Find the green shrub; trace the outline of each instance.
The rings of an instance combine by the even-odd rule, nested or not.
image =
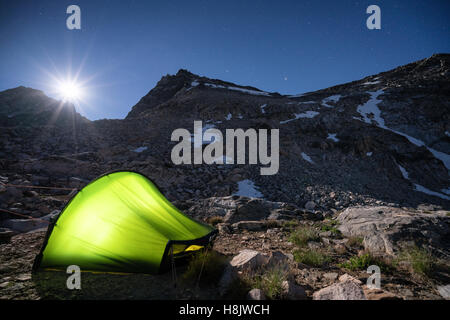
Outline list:
[[[205,252],[203,251],[194,254],[190,260],[188,264],[187,269],[181,277],[181,280],[186,283],[197,283],[198,279],[200,284],[209,284],[209,285],[218,283],[222,275],[227,262],[227,258],[220,254],[215,251],[208,251],[205,257]],[[201,276],[200,273],[201,269],[202,271]]]
[[[365,254],[358,256],[351,257],[347,262],[342,263],[337,266],[348,269],[353,271],[358,270],[367,270],[368,266],[374,265],[378,266],[381,270],[386,272],[391,270],[391,265],[390,261],[373,256],[369,253],[365,253]]]
[[[421,276],[429,276],[431,273],[435,264],[433,256],[427,250],[419,248],[415,246],[410,248],[405,249],[400,252],[395,262],[397,264],[401,262],[405,263],[410,269],[414,273]]]
[[[297,228],[299,225],[299,224],[298,220],[293,220],[295,219],[283,222],[282,227],[289,230]]]
[[[308,241],[318,241],[321,239],[319,238],[317,230],[313,227],[308,226],[304,226],[296,229],[292,232],[290,236],[289,241],[295,244],[300,247],[307,245]]]
[[[351,257],[348,261],[339,265],[340,267],[349,269],[354,271],[355,270],[366,270],[370,265],[375,264],[376,264],[374,260],[370,254],[368,253],[367,253],[362,255],[358,256]]]
[[[341,236],[341,232],[338,230],[336,226],[340,224],[339,223],[337,220],[335,220],[328,219],[324,221],[320,227],[320,230],[324,232],[329,231],[334,235],[337,236]]]
[[[262,290],[267,298],[272,300],[277,299],[281,299],[283,290],[282,285],[283,281],[287,281],[289,274],[289,270],[287,266],[277,265],[265,270],[264,270],[259,273],[252,276],[247,276],[246,278],[252,288],[257,288]]]
[[[363,245],[363,240],[365,240],[361,237],[350,237],[347,242],[347,245],[351,247],[362,247]]]
[[[332,260],[330,256],[323,252],[317,251],[318,250],[304,249],[300,249],[295,251],[294,252],[294,260],[300,263],[301,263],[316,267],[320,267],[327,263],[331,262]]]

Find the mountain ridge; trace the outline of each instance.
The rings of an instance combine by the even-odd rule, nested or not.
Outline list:
[[[164,76],[152,90],[140,100],[125,119],[84,121],[76,116],[80,121],[62,126],[48,123],[51,116],[46,112],[43,120],[33,114],[17,122],[11,122],[7,112],[0,107],[0,121],[9,124],[0,128],[0,171],[51,177],[51,182],[70,178],[68,175],[88,180],[107,171],[127,168],[143,172],[156,181],[172,200],[231,195],[239,189],[238,181],[250,180],[267,200],[294,203],[301,206],[310,200],[325,208],[339,210],[351,204],[377,203],[417,206],[422,202],[450,208],[448,171],[450,152],[450,107],[449,54],[439,54],[389,71],[337,86],[293,96],[265,92],[255,88],[200,76],[183,69],[172,75]],[[177,143],[171,140],[171,133],[179,127],[192,131],[195,120],[201,120],[206,127],[220,129],[280,129],[280,168],[278,174],[268,177],[258,175],[260,166],[244,165],[174,165],[171,161],[171,149]],[[35,102],[24,98],[23,108],[28,111]],[[0,106],[9,105],[4,99],[0,99]],[[67,120],[74,116],[66,111]]]

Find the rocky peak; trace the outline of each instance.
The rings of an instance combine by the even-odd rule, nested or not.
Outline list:
[[[172,100],[175,98],[180,98],[178,103],[186,97],[190,97],[192,93],[201,90],[204,94],[198,97],[197,102],[201,103],[207,101],[208,92],[212,94],[213,100],[217,100],[219,92],[225,93],[228,97],[237,95],[242,98],[241,95],[253,96],[278,97],[282,96],[277,93],[268,93],[254,87],[239,85],[218,79],[212,79],[194,74],[185,69],[181,69],[174,75],[169,75],[163,76],[156,86],[135,105],[129,113],[126,118],[129,119],[141,117],[153,112],[155,108],[170,101],[177,105],[177,102]],[[210,105],[216,105],[215,102]]]
[[[72,103],[59,101],[45,95],[43,91],[25,87],[21,86],[6,90],[0,93],[0,126],[10,127],[21,126],[62,125],[66,124],[74,119],[85,121],[89,121],[77,113],[75,107]]]
[[[137,117],[145,110],[150,109],[168,100],[174,96],[177,92],[183,88],[188,86],[198,77],[187,70],[181,69],[174,75],[169,75],[163,76],[154,88],[149,91],[132,109],[129,113],[126,118],[128,119]]]

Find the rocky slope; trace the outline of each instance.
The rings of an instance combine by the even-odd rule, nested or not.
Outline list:
[[[362,237],[360,250],[393,257],[410,243],[425,248],[448,264],[450,188],[449,172],[450,164],[450,54],[439,54],[423,60],[353,82],[317,91],[291,96],[265,92],[255,88],[199,76],[182,69],[175,75],[167,75],[133,107],[125,119],[90,121],[78,115],[72,105],[64,104],[47,97],[41,91],[21,87],[0,92],[0,227],[9,229],[0,231],[1,239],[8,241],[12,234],[43,227],[50,218],[58,213],[73,194],[98,175],[111,170],[130,169],[142,172],[156,182],[166,196],[180,208],[200,219],[219,219],[222,232],[215,249],[229,256],[247,248],[262,249],[269,256],[274,249],[291,254],[295,248],[288,245],[291,229],[283,227],[268,227],[267,220],[282,224],[292,220],[317,227],[330,219],[339,225],[340,240],[323,234],[318,245],[337,257],[334,266],[307,271],[295,265],[294,273],[333,273],[343,274],[338,265],[359,251],[341,241]],[[172,131],[181,127],[193,132],[193,120],[202,120],[203,124],[220,130],[241,128],[280,129],[280,168],[276,175],[260,176],[260,165],[174,165],[170,157],[171,149],[177,143],[170,141]],[[416,294],[413,283],[405,287],[413,293],[406,294],[396,291],[397,295],[408,298],[435,298],[440,296],[436,288],[446,284],[449,274],[445,272],[424,285],[427,289]],[[308,296],[334,281],[314,282],[294,277],[297,284],[309,285]],[[18,268],[29,268],[18,265],[10,258],[0,269],[0,274],[14,278]],[[30,234],[21,234],[13,237],[12,243],[36,244],[43,239]],[[5,243],[2,247],[2,257],[14,255],[15,247]],[[230,199],[233,194],[258,196],[260,200]],[[70,188],[61,190],[24,188],[23,186]],[[343,245],[347,253],[339,255]]]

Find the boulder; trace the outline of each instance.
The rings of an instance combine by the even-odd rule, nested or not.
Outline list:
[[[46,227],[48,226],[48,222],[36,219],[7,219],[2,222],[2,226],[10,229],[14,231],[22,233],[41,228]]]
[[[38,219],[8,219],[3,221],[2,226],[10,229],[17,232],[23,233],[38,229],[47,227],[54,218],[59,212],[58,210],[54,210],[53,212],[45,216]]]
[[[280,202],[273,202],[262,199],[249,198],[233,195],[235,196],[219,197],[213,197],[196,201],[191,203],[189,208],[184,212],[198,219],[203,219],[215,216],[224,217],[224,222],[232,224],[242,221],[259,221],[267,219],[271,213],[271,211],[281,208],[284,204]]]
[[[442,297],[447,300],[450,300],[450,285],[447,285],[443,286],[439,286],[438,285],[437,290]]]
[[[367,298],[367,300],[402,300],[402,298],[390,292],[380,289],[371,289],[364,285],[363,289],[364,293]]]
[[[361,286],[352,281],[346,281],[344,282],[336,283],[313,293],[313,300],[367,300],[367,299]]]
[[[238,204],[235,210],[228,212],[224,219],[224,221],[229,223],[233,223],[241,221],[257,221],[266,219],[270,215],[270,211],[265,202],[265,200],[259,199],[249,199],[249,201]]]
[[[286,280],[282,282],[282,294],[285,299],[290,300],[305,300],[307,297],[305,289],[303,287],[296,284],[292,281]]]
[[[0,244],[3,243],[8,243],[13,235],[16,233],[11,230],[6,228],[0,228]]]
[[[327,272],[329,273],[325,273],[321,276],[325,279],[329,281],[335,281],[338,277],[338,273],[334,272]]]
[[[263,266],[268,262],[268,257],[257,251],[253,250],[244,249],[230,261],[230,265],[234,268],[240,271],[247,270],[253,271]]]
[[[250,290],[247,295],[247,299],[250,300],[266,300],[266,297],[263,291],[260,289],[255,288],[255,289]]]
[[[339,278],[339,282],[343,282],[350,281],[354,282],[355,284],[362,285],[362,283],[361,281],[346,273],[346,274],[340,276]]]
[[[269,254],[267,262],[267,266],[275,266],[286,265],[293,259],[292,255],[288,256],[289,255],[286,255],[280,251],[274,251]]]
[[[247,230],[250,231],[261,231],[267,229],[267,223],[263,221],[240,221],[238,222],[231,225],[233,231]]]
[[[221,277],[219,281],[218,287],[219,293],[222,297],[223,296],[227,293],[228,289],[233,282],[234,281],[238,278],[237,270],[229,264],[227,264]]]
[[[360,237],[364,239],[363,244],[366,250],[370,251],[373,255],[394,255],[403,247],[414,245],[423,246],[445,257],[450,258],[450,243],[448,240],[450,237],[450,218],[440,213],[423,213],[416,211],[384,206],[378,206],[376,207],[352,207],[345,210],[337,217],[340,224],[338,228],[345,237]]]
[[[316,203],[313,201],[308,201],[307,203],[306,201],[305,208],[305,209],[313,211],[311,210],[314,210],[316,207]]]

